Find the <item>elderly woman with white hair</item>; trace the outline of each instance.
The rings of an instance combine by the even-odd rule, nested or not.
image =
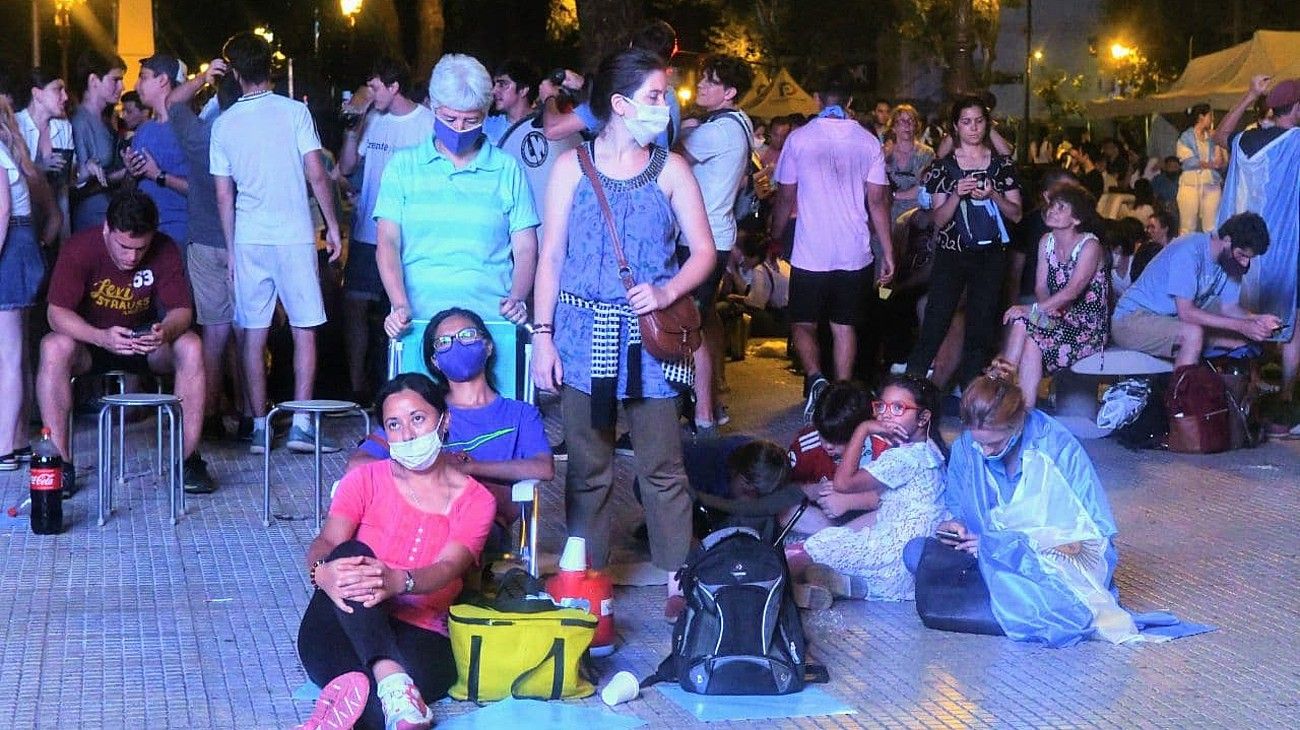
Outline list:
[[[431,72],[428,101],[435,114],[433,139],[395,153],[384,171],[374,213],[378,226],[376,257],[380,275],[392,308],[384,327],[390,338],[408,333],[412,319],[425,319],[454,305],[470,309],[486,319],[505,318],[521,324],[529,316],[525,302],[531,290],[537,256],[536,228],[539,220],[524,173],[515,160],[484,140],[483,123],[492,100],[491,78],[481,62],[464,54],[444,55]]]

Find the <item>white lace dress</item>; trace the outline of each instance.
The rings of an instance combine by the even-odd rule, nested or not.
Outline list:
[[[875,523],[860,530],[847,527],[828,527],[810,536],[803,548],[816,562],[826,564],[842,574],[867,578],[870,600],[914,600],[914,579],[903,564],[902,555],[904,545],[914,538],[932,535],[943,513],[944,459],[936,445],[928,441],[899,446],[886,451],[877,459],[863,464],[869,473],[888,488],[883,491]]]

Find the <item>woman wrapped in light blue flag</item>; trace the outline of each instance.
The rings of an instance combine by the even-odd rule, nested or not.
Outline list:
[[[947,475],[946,501],[952,518],[938,525],[938,541],[974,556],[987,591],[990,613],[1003,634],[1017,640],[1061,648],[1090,638],[1118,643],[1141,639],[1132,617],[1119,606],[1112,576],[1119,558],[1114,542],[1118,530],[1094,467],[1078,441],[1058,422],[1039,411],[1027,408],[1015,381],[1013,365],[999,357],[986,373],[976,378],[964,391],[960,414],[965,429],[952,448]]]

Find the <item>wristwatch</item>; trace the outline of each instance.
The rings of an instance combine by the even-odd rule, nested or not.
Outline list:
[[[415,587],[415,580],[411,572],[409,570],[405,571],[405,579],[403,593],[410,593],[414,591]]]
[[[160,187],[166,187],[166,178],[167,176],[165,172],[160,172],[154,180],[156,184]]]

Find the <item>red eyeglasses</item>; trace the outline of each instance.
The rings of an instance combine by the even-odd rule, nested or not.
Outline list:
[[[890,402],[877,400],[871,402],[872,413],[878,417],[887,413],[893,416],[901,416],[906,412],[910,410],[923,410],[918,406],[908,405],[904,403],[895,401]]]

